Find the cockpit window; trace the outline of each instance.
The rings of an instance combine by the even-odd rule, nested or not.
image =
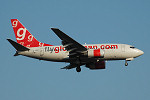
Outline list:
[[[130,48],[134,49],[136,47],[131,46]]]

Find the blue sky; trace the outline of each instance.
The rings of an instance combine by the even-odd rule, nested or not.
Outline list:
[[[1,46],[0,59],[0,100],[70,100],[121,100],[150,100],[150,69],[149,65],[150,47],[149,45],[150,41],[150,0],[78,0],[3,0],[0,4],[0,36],[1,34],[0,42]],[[133,45],[138,48],[144,51],[144,55],[141,56],[133,61],[129,62],[129,66],[127,67],[124,66],[124,61],[108,61],[106,64],[106,69],[93,71],[88,69],[83,66],[81,73],[77,73],[75,69],[69,70],[62,70],[59,68],[66,66],[68,63],[62,63],[42,61],[21,56],[14,57],[15,49],[5,39],[10,38],[16,41],[13,31],[10,20],[11,18],[19,19],[23,24],[39,41],[47,43],[54,45],[59,45],[61,42],[59,38],[50,30],[51,27],[55,27],[60,29],[76,40],[80,43],[123,43]]]

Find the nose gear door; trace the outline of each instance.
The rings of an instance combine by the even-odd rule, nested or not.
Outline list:
[[[42,49],[44,48],[40,49],[40,56],[43,56],[44,54],[44,49]]]
[[[125,53],[125,45],[123,43],[121,47],[123,53],[124,51]]]

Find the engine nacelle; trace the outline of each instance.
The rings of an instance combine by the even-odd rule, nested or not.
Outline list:
[[[87,66],[88,68],[93,70],[100,69],[105,69],[105,61],[98,61],[98,62],[86,64],[86,68]]]
[[[99,48],[100,49],[93,49],[95,50],[92,49],[88,50],[88,56],[89,58],[94,57],[104,57],[104,51],[103,50]]]

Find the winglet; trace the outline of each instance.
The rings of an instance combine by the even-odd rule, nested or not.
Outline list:
[[[7,39],[17,51],[25,51],[30,50],[30,49],[14,41],[10,39]]]

